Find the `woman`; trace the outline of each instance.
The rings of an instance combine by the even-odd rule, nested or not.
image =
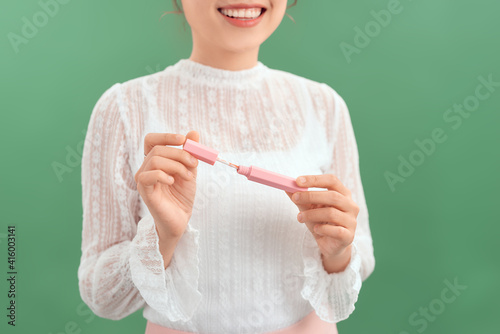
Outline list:
[[[113,85],[99,99],[90,118],[82,160],[83,219],[82,256],[78,274],[81,297],[98,316],[118,320],[144,307],[143,315],[148,320],[146,333],[336,333],[335,323],[347,318],[354,309],[362,283],[374,269],[374,258],[366,204],[359,171],[358,152],[348,110],[342,98],[328,85],[267,67],[258,60],[259,47],[279,26],[287,8],[286,0],[239,1],[221,0],[182,0],[183,12],[192,30],[193,44],[191,56],[159,72]],[[200,163],[180,147],[189,138],[219,151],[219,157],[237,164],[254,165],[296,178],[298,185],[310,188],[297,199],[290,193],[249,181],[225,165]]]

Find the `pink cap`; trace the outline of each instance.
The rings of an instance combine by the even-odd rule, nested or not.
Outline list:
[[[217,160],[218,153],[219,152],[215,150],[201,144],[190,139],[187,139],[182,148],[188,152],[196,158],[205,162],[209,164],[214,165]]]

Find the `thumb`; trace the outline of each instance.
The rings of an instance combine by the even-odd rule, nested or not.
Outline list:
[[[198,132],[194,130],[191,131],[190,130],[186,136],[186,139],[190,139],[194,141],[199,142],[199,137],[200,137]]]

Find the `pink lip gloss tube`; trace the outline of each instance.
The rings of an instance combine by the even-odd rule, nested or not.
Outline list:
[[[220,159],[218,159],[218,151],[208,147],[189,139],[187,139],[183,146],[184,149],[196,158],[214,166],[216,161],[222,162],[232,167],[237,169],[237,173],[246,176],[248,180],[263,184],[268,186],[287,191],[292,193],[300,191],[308,191],[308,188],[300,187],[297,184],[294,178],[270,171],[254,166],[246,167],[248,166],[238,166]]]
[[[253,166],[248,167],[240,165],[237,170],[237,173],[246,176],[248,180],[256,182],[293,193],[300,191],[308,191],[308,188],[299,187],[296,182],[294,178],[270,171],[264,169],[259,167]]]
[[[218,155],[218,151],[208,147],[190,139],[187,139],[182,148],[188,152],[196,158],[205,162],[213,166],[217,160]]]

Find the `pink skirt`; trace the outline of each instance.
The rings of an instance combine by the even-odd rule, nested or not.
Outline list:
[[[263,333],[264,334],[308,334],[312,333],[317,334],[338,334],[336,324],[329,323],[322,320],[318,317],[314,310],[311,313],[298,322],[288,327],[275,331]],[[147,320],[147,324],[145,334],[196,334],[192,332],[181,331],[172,329],[155,324]]]

